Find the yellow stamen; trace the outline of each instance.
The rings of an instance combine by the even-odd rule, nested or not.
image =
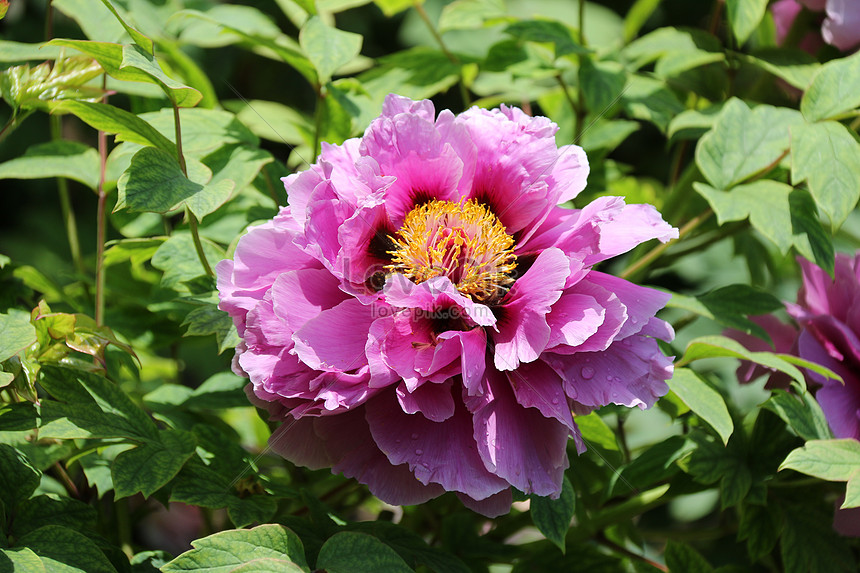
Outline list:
[[[396,236],[390,237],[398,247],[391,252],[393,262],[386,267],[389,271],[401,273],[414,282],[419,283],[437,276],[448,276],[460,292],[479,302],[493,302],[505,294],[514,280],[510,275],[516,267],[516,256],[513,252],[514,240],[496,216],[483,205],[473,200],[462,203],[434,200],[414,208],[406,215],[403,225]]]

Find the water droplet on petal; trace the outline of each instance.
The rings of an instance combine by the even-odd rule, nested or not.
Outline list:
[[[557,398],[553,398],[551,401],[553,405],[557,405],[559,403],[559,399]]]
[[[413,440],[417,440],[419,436],[418,435],[417,433],[413,433],[411,436],[412,441]]]
[[[594,369],[588,366],[586,366],[581,369],[581,374],[582,378],[586,380],[590,380],[594,375],[595,373]]]
[[[423,450],[419,449],[416,449],[415,451],[415,455],[421,455],[423,454]]]
[[[623,346],[630,347],[632,343],[630,339],[631,338],[626,338],[621,341],[621,342]]]

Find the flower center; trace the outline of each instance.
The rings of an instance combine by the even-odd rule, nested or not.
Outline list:
[[[401,273],[414,282],[419,283],[437,276],[447,276],[460,292],[479,302],[487,303],[496,301],[504,295],[514,280],[510,275],[516,267],[516,256],[513,252],[514,241],[497,217],[483,205],[473,200],[462,203],[433,200],[414,208],[406,215],[403,225],[396,236],[390,237],[396,245],[396,249],[388,252],[392,255],[392,263],[385,268],[390,271]]]

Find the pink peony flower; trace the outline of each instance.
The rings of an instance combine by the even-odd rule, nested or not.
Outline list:
[[[799,356],[827,367],[842,377],[845,385],[812,372],[808,375],[821,386],[815,395],[836,438],[860,438],[860,252],[853,257],[839,252],[836,257],[834,278],[813,263],[800,258],[804,284],[799,291],[797,304],[786,304],[788,312],[797,322],[800,328],[797,344]]]
[[[512,487],[542,496],[560,494],[569,437],[583,450],[573,416],[610,403],[647,408],[666,392],[673,365],[659,350],[656,338],[672,340],[671,326],[654,316],[670,297],[592,269],[596,264],[651,239],[670,240],[678,235],[650,205],[626,205],[620,197],[603,197],[578,210],[558,207],[584,189],[589,166],[581,147],[555,145],[556,125],[542,117],[531,118],[517,108],[471,109],[457,116],[446,110],[436,117],[432,103],[390,95],[363,137],[324,147],[316,165],[284,179],[290,203],[271,221],[250,229],[238,244],[233,258],[217,265],[221,307],[231,315],[241,336],[233,368],[250,378],[249,396],[282,423],[270,439],[271,447],[292,462],[312,468],[330,467],[367,485],[376,496],[392,504],[416,504],[453,490],[467,506],[492,517],[509,511]]]
[[[821,45],[821,40],[843,51],[852,50],[860,46],[860,0],[779,0],[771,5],[771,11],[775,23],[777,44],[782,44],[803,6],[814,12],[826,12],[826,16],[821,25],[820,36],[808,34],[801,40],[800,47],[811,53],[815,52]]]

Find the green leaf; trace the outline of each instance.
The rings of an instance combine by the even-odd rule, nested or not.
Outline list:
[[[82,534],[72,529],[59,525],[47,525],[25,535],[18,540],[19,544],[30,549],[40,557],[47,570],[52,572],[67,573],[77,572],[84,573],[117,573],[115,568],[95,543]]]
[[[187,571],[194,571],[210,573],[227,573],[246,563],[258,559],[287,560],[302,571],[310,571],[306,561],[301,540],[293,531],[281,525],[269,524],[260,526],[247,530],[235,530],[223,531],[192,542],[193,549],[182,554],[162,567],[161,572],[168,573]]]
[[[624,42],[628,43],[633,40],[647,21],[658,7],[662,0],[636,0],[627,13],[624,20]]]
[[[0,40],[0,62],[9,63],[36,60],[40,61],[54,59],[60,57],[60,48],[48,46],[42,43],[26,43],[4,40]]]
[[[676,462],[689,452],[695,444],[681,436],[673,436],[646,449],[640,453],[629,463],[616,472],[613,487],[607,489],[607,497],[632,493],[647,489],[659,482],[666,480],[680,470]]]
[[[810,83],[815,73],[821,66],[814,56],[802,50],[782,47],[778,48],[767,48],[758,50],[747,56],[741,56],[751,63],[775,75],[799,90],[805,90]]]
[[[697,415],[705,421],[718,433],[725,445],[728,441],[734,428],[732,419],[721,395],[707,384],[692,370],[684,368],[676,368],[672,378],[666,382],[673,392]]]
[[[722,109],[722,105],[713,105],[701,110],[686,110],[676,115],[669,124],[667,134],[668,138],[693,139],[697,139],[706,132],[712,128]]]
[[[199,307],[191,311],[182,322],[181,326],[188,326],[184,336],[205,336],[215,334],[218,347],[220,353],[229,348],[234,348],[240,339],[230,316],[218,309],[216,304]]]
[[[235,184],[230,180],[223,180],[207,184],[211,179],[211,171],[203,164],[188,162],[189,174],[195,181],[186,177],[174,156],[158,148],[145,147],[135,154],[128,169],[124,172],[117,183],[118,199],[115,210],[126,209],[132,212],[150,212],[165,213],[179,208],[186,204],[199,218],[213,211],[228,199]],[[197,181],[205,181],[203,185]]]
[[[154,53],[154,49],[152,40],[127,24],[117,11],[109,0],[102,0],[102,2],[110,11],[136,44],[150,54]]]
[[[153,56],[137,45],[124,45],[122,51],[122,60],[120,66],[120,70],[131,68],[141,71],[148,76],[163,89],[165,93],[176,106],[183,107],[194,107],[202,98],[202,94],[197,90],[167,76]]]
[[[814,124],[802,123],[791,126],[791,151],[792,159],[791,170],[792,184],[797,185],[806,179],[811,194],[819,208],[830,218],[831,226],[834,231],[839,228],[854,208],[860,198],[860,146],[845,126],[833,121],[828,121]]]
[[[317,569],[323,569],[330,573],[376,573],[382,571],[389,573],[410,573],[412,570],[395,551],[375,538],[367,534],[351,532],[342,532],[334,535],[325,542],[320,550],[316,565]]]
[[[437,27],[438,33],[443,34],[449,30],[477,29],[481,28],[487,20],[504,17],[506,12],[503,0],[457,0],[443,7]]]
[[[63,101],[52,104],[51,109],[55,112],[72,113],[95,129],[115,134],[121,139],[143,145],[151,145],[175,157],[176,153],[175,145],[149,124],[134,114],[108,104],[73,101]]]
[[[310,144],[312,140],[313,126],[304,115],[292,108],[277,102],[258,100],[229,100],[222,102],[224,107],[236,113],[236,117],[256,135],[261,138],[270,141],[292,145]]]
[[[36,333],[30,319],[30,313],[17,309],[11,308],[7,314],[0,314],[0,362],[3,362],[36,342]]]
[[[822,226],[814,200],[808,191],[799,188],[793,189],[789,196],[789,209],[791,216],[791,223],[795,248],[801,255],[810,260],[829,273],[833,274],[835,263],[835,252],[831,236]]]
[[[725,104],[712,129],[700,139],[696,149],[696,163],[709,182],[718,189],[725,190],[755,175],[765,172],[775,166],[788,151],[790,143],[789,129],[802,123],[799,113],[791,109],[761,105],[752,110],[741,100],[733,97]]]
[[[801,101],[800,109],[806,119],[813,122],[837,117],[860,106],[860,53],[844,58],[831,60],[820,68],[814,76]]]
[[[590,58],[583,58],[579,71],[579,79],[587,107],[591,111],[602,115],[610,110],[611,106],[618,102],[627,81],[627,75],[623,67],[615,62],[592,62]]]
[[[621,100],[627,113],[634,118],[651,122],[664,132],[667,130],[670,121],[685,108],[674,93],[661,81],[638,75],[631,75]]]
[[[31,146],[23,155],[0,164],[0,179],[36,179],[62,177],[77,180],[95,191],[98,183],[99,173],[99,157],[97,151],[85,144],[69,141],[55,141]]]
[[[569,528],[575,512],[576,496],[568,477],[564,476],[561,493],[558,499],[552,499],[548,497],[530,496],[530,511],[533,522],[544,536],[565,552],[565,536]]]
[[[39,556],[30,549],[25,547],[16,547],[7,549],[0,549],[0,554],[3,554],[0,558],[0,564],[2,564],[4,573],[10,570],[5,568],[9,566],[6,564],[11,562],[11,571],[25,573],[49,573]]]
[[[358,55],[361,49],[363,39],[361,35],[343,31],[325,24],[319,16],[312,16],[303,25],[299,35],[299,43],[316,70],[321,84],[328,83],[335,72]]]
[[[413,86],[428,87],[434,94],[456,82],[459,77],[460,68],[454,63],[440,50],[424,46],[418,46],[380,58],[380,62],[387,69],[393,68],[403,75],[403,82]],[[377,70],[372,70],[369,74],[375,74]]]
[[[719,288],[699,296],[698,300],[716,317],[733,317],[726,319],[731,323],[736,322],[735,316],[744,315],[759,315],[769,313],[782,308],[783,304],[779,299],[768,292],[745,284],[736,284]]]
[[[183,152],[185,156],[201,160],[227,146],[231,147],[236,144],[258,147],[260,141],[231,113],[225,111],[195,108],[182,108],[179,112],[180,117]],[[175,120],[172,108],[165,108],[159,111],[140,114],[140,118],[148,123],[172,142],[175,135]]]
[[[411,7],[417,2],[419,4],[423,4],[425,0],[373,0],[374,4],[380,8],[386,17],[390,17]]]
[[[349,531],[369,534],[381,541],[396,551],[407,563],[411,568],[420,563],[436,573],[467,573],[471,570],[460,560],[441,548],[429,546],[419,535],[404,527],[388,522],[377,521],[373,522],[359,522],[347,524],[344,528]],[[323,545],[321,539],[319,545]]]
[[[28,499],[36,489],[40,482],[41,474],[20,451],[8,445],[0,443],[0,501],[5,507],[7,512],[11,512],[22,502]]]
[[[240,40],[247,42],[263,55],[270,57],[279,58],[294,68],[312,85],[317,85],[318,81],[313,64],[302,52],[300,46],[291,38],[281,33],[279,29],[256,9],[243,6],[218,6],[204,13],[196,10],[181,10],[176,17],[196,18],[214,26],[214,30],[196,34],[193,39],[198,41],[202,38],[205,46],[230,44]],[[247,17],[250,12],[256,12],[257,16]]]
[[[700,553],[687,544],[669,539],[667,543],[664,556],[669,570],[673,572],[696,573],[710,573],[714,569]]]
[[[180,26],[179,38],[181,42],[207,48],[222,47],[240,42],[248,36],[256,36],[270,38],[277,37],[280,33],[278,26],[265,14],[258,9],[251,6],[233,5],[215,5],[204,12],[186,11],[179,13],[186,17],[181,20],[175,19]],[[232,32],[231,29],[240,30],[242,34]]]
[[[848,481],[854,478],[860,478],[857,474],[860,469],[860,441],[852,439],[835,439],[831,440],[808,440],[805,445],[791,452],[778,469],[791,469],[811,476],[830,481]]]
[[[205,271],[195,251],[193,240],[190,233],[175,233],[159,247],[152,259],[153,267],[165,271],[161,281],[161,286],[165,288],[183,288],[181,283],[195,278],[205,274]],[[218,261],[224,258],[224,252],[216,245],[202,238],[203,251],[208,261]]]
[[[828,426],[820,407],[809,392],[804,392],[801,397],[782,390],[774,390],[772,395],[761,407],[771,410],[787,423],[800,437],[806,440],[825,440],[831,438],[832,434]]]
[[[768,352],[751,352],[736,341],[723,336],[703,336],[690,341],[682,359],[675,363],[676,368],[683,366],[693,361],[705,358],[724,357],[732,357],[744,360],[748,360],[764,366],[778,370],[787,374],[793,379],[805,387],[805,382],[802,374],[796,367],[772,353]]]
[[[791,505],[785,508],[786,519],[783,534],[780,539],[780,547],[784,573],[819,573],[852,572],[857,570],[856,561],[845,539],[834,532],[832,524],[832,510],[822,510],[821,505]]]
[[[785,517],[778,504],[770,504],[766,506],[748,504],[743,507],[738,532],[738,540],[746,540],[750,557],[755,561],[768,554],[773,550],[785,526]]]
[[[733,31],[739,45],[744,44],[751,34],[757,28],[763,17],[769,0],[726,0],[727,15]]]
[[[521,20],[509,25],[504,32],[524,42],[548,43],[554,46],[556,58],[571,54],[588,54],[589,50],[573,40],[570,29],[560,22],[551,20],[533,20]]]
[[[0,432],[6,432],[29,431],[37,427],[38,423],[38,415],[35,404],[25,401],[23,402],[5,404],[0,407]]]
[[[19,537],[46,525],[61,525],[77,531],[94,530],[97,524],[98,514],[92,506],[75,499],[50,494],[37,496],[24,501],[15,512],[14,534]]]
[[[784,255],[794,243],[792,223],[789,201],[789,195],[793,189],[790,185],[772,180],[762,179],[749,184],[740,185],[727,192],[697,182],[692,185],[708,202],[716,214],[720,225],[730,221],[739,221],[749,218],[751,225],[776,245]]]
[[[127,438],[139,441],[158,440],[158,430],[153,420],[118,387],[107,379],[97,375],[68,368],[44,365],[39,373],[39,384],[56,400],[43,400],[41,406],[42,425],[40,429],[40,437],[69,438]]]
[[[195,453],[196,443],[192,434],[181,430],[161,430],[159,434],[159,441],[151,441],[129,450],[123,452],[117,456],[111,468],[115,491],[115,498],[119,499],[133,495],[139,492],[145,497],[149,497],[175,477],[184,464]]]
[[[220,467],[221,473],[193,460],[182,468],[171,490],[170,500],[215,509],[227,507],[229,517],[236,527],[244,527],[254,522],[264,522],[269,520],[277,509],[276,499],[268,495],[252,495],[240,498],[238,489],[245,480],[240,480],[234,471],[230,471],[229,478],[224,475],[228,468]],[[211,467],[216,467],[214,461]]]

